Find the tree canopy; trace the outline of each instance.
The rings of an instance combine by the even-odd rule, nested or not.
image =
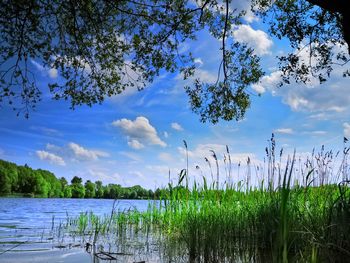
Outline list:
[[[64,177],[57,179],[54,174],[48,171],[40,169],[35,170],[26,165],[22,166],[19,166],[14,163],[8,162],[0,159],[0,196],[17,195],[21,196],[51,198],[59,197],[63,198],[96,198],[117,199],[143,199],[160,198],[159,191],[158,191],[157,195],[151,190],[145,189],[138,185],[130,187],[123,187],[118,184],[113,184],[103,185],[101,181],[97,181],[94,183],[89,180],[87,180],[83,186],[83,179],[75,175],[72,179],[70,186]]]
[[[218,78],[216,83],[208,83],[196,77],[192,85],[185,87],[193,111],[199,114],[201,120],[215,123],[220,119],[229,120],[242,118],[250,104],[249,86],[258,82],[264,73],[261,68],[259,58],[251,47],[238,42],[232,33],[236,26],[242,24],[244,14],[231,6],[235,1],[199,0],[124,0],[120,1],[106,0],[5,0],[0,2],[0,104],[9,103],[19,113],[23,112],[27,117],[29,112],[40,101],[42,92],[29,65],[32,59],[44,66],[58,72],[60,79],[48,85],[53,98],[69,100],[73,109],[76,105],[101,103],[106,97],[116,95],[131,87],[142,89],[164,70],[170,72],[180,71],[185,79],[195,75],[196,65],[190,52],[186,53],[180,52],[181,45],[188,40],[195,40],[197,32],[204,29],[221,42],[221,62],[218,66]],[[280,38],[286,37],[297,51],[280,58],[280,66],[284,83],[289,83],[292,78],[300,82],[307,82],[310,76],[317,76],[322,83],[330,76],[334,63],[343,64],[348,63],[348,54],[341,47],[350,43],[349,14],[345,0],[326,1],[322,0],[253,0],[252,8],[256,15],[261,16],[270,25],[270,33]],[[310,59],[303,61],[300,51],[306,49]],[[349,71],[344,70],[344,76],[349,76]]]
[[[345,65],[349,62],[350,46],[350,14],[347,1],[343,0],[328,1],[320,0],[295,0],[291,1],[279,0],[275,1],[269,0],[253,0],[253,6],[256,6],[256,13],[264,19],[269,25],[269,29],[270,33],[280,39],[287,38],[294,49],[292,53],[279,57],[280,61],[280,69],[282,74],[283,80],[281,84],[285,83],[289,84],[292,79],[298,82],[305,83],[309,82],[311,78],[317,78],[321,83],[327,80],[330,76],[333,69],[334,65]],[[350,75],[350,70],[345,68],[343,74],[344,78]]]

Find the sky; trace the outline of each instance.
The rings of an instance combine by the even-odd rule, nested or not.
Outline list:
[[[38,61],[32,60],[31,64],[39,84],[44,92],[44,97],[27,119],[22,115],[18,116],[7,106],[0,107],[0,159],[51,171],[58,177],[64,176],[69,180],[76,176],[92,181],[101,180],[104,184],[113,183],[129,186],[138,184],[150,189],[167,185],[169,178],[175,183],[182,168],[186,168],[186,151],[183,140],[188,144],[189,176],[200,180],[202,175],[210,177],[211,173],[205,157],[214,165],[211,149],[215,152],[219,160],[221,175],[226,173],[223,160],[227,144],[236,172],[239,163],[245,164],[248,156],[253,164],[262,164],[265,156],[265,148],[274,132],[278,150],[282,147],[289,154],[295,149],[300,156],[304,156],[312,152],[314,147],[317,152],[324,144],[326,149],[338,150],[343,147],[343,136],[350,137],[350,105],[349,78],[342,78],[343,67],[335,66],[333,74],[329,80],[321,85],[314,80],[307,85],[293,84],[277,87],[280,77],[276,56],[283,54],[291,50],[287,41],[275,39],[267,34],[266,26],[249,11],[244,24],[236,28],[233,33],[236,40],[250,44],[262,59],[262,65],[266,74],[260,82],[249,88],[251,95],[251,105],[243,120],[226,122],[222,121],[217,124],[201,123],[198,116],[191,111],[187,96],[183,88],[188,82],[184,81],[179,73],[163,73],[158,77],[141,92],[130,89],[119,95],[105,100],[104,104],[91,107],[81,106],[72,111],[68,102],[51,100],[47,91],[47,83],[60,77],[55,69],[44,68]],[[220,42],[211,37],[207,32],[200,32],[197,41],[187,42],[182,48],[193,53],[198,70],[195,75],[209,82],[215,81],[220,60]],[[237,1],[240,8],[247,7],[246,1]],[[234,176],[236,181],[244,180],[244,174]]]

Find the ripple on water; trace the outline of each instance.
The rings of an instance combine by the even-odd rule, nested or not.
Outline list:
[[[78,246],[66,246],[56,242],[51,231],[52,227],[58,226],[60,222],[64,222],[69,217],[74,217],[82,213],[93,211],[95,214],[103,216],[111,213],[113,205],[113,200],[99,200],[55,199],[7,198],[0,198],[0,211],[1,215],[0,224],[0,262],[6,262],[10,263],[19,262],[67,262],[71,263],[92,262],[90,255],[86,253],[84,249]],[[120,201],[116,210],[124,210],[135,206],[140,210],[146,210],[148,205],[148,201]],[[71,240],[65,237],[68,243],[74,244],[75,238]]]

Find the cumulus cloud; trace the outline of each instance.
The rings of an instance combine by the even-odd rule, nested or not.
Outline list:
[[[272,40],[269,37],[264,31],[260,30],[255,30],[249,25],[240,25],[233,31],[233,35],[236,41],[243,43],[246,43],[253,48],[254,48],[256,54],[259,55],[265,55],[270,53],[270,50],[273,44]]]
[[[254,14],[251,9],[251,0],[234,0],[236,1],[232,1],[231,6],[232,9],[236,9],[239,12],[244,11],[245,13],[244,17],[243,17],[246,22],[251,23],[254,21],[258,20],[258,19]]]
[[[45,152],[59,157],[62,156],[67,160],[68,159],[72,161],[94,161],[99,159],[100,158],[105,157],[109,157],[109,153],[102,151],[93,149],[87,149],[77,143],[71,142],[69,144],[62,146],[58,146],[54,144],[48,143],[46,145],[45,150],[39,151],[36,152]],[[41,153],[41,156],[44,156],[43,153]]]
[[[37,152],[36,150],[36,155],[42,160],[46,160],[50,163],[62,166],[65,166],[66,164],[63,158],[59,156],[52,153],[46,151],[42,151],[38,150]]]
[[[253,84],[252,87],[254,91],[255,91],[259,94],[263,94],[265,92],[265,88],[262,86],[258,84]]]
[[[350,109],[350,94],[348,91],[348,79],[343,77],[342,70],[338,69],[333,74],[332,78],[322,84],[302,84],[292,83],[278,88],[277,85],[281,79],[280,76],[280,72],[274,72],[269,75],[262,78],[259,84],[253,85],[253,89],[257,91],[260,90],[269,90],[272,95],[282,97],[282,101],[286,104],[289,105],[292,110],[297,111],[304,111],[313,112],[315,117],[319,116],[316,112],[327,112],[340,113]]]
[[[193,79],[197,78],[204,82],[209,83],[215,83],[217,80],[217,75],[216,73],[201,69],[196,69],[195,73],[193,77],[190,78]]]
[[[348,138],[349,140],[350,138],[350,123],[344,122],[346,123],[343,123],[344,132],[344,136]]]
[[[68,147],[71,151],[76,159],[84,161],[93,160],[97,160],[101,157],[107,157],[110,155],[107,153],[102,151],[96,150],[89,150],[73,142],[72,142],[68,144]]]
[[[350,94],[348,91],[348,86],[349,78],[343,76],[344,67],[334,64],[330,79],[320,85],[319,80],[310,75],[310,80],[307,84],[301,83],[297,83],[292,80],[290,84],[286,84],[278,88],[278,84],[281,80],[281,71],[273,71],[270,75],[264,76],[258,84],[252,85],[252,88],[259,93],[266,91],[270,91],[272,95],[281,97],[283,102],[289,106],[294,111],[298,111],[311,112],[316,119],[320,119],[326,116],[325,113],[336,114],[350,111]],[[306,49],[299,53],[301,60],[308,64],[308,54]],[[336,54],[343,50],[339,47],[334,47],[334,53]]]
[[[293,129],[289,128],[278,128],[280,129],[276,129],[275,128],[274,133],[285,134],[292,134],[294,133]]]
[[[112,126],[119,128],[128,137],[128,141],[132,140],[136,140],[140,143],[144,145],[144,144],[153,145],[158,145],[162,147],[166,147],[166,143],[160,139],[155,128],[152,126],[147,118],[142,116],[138,116],[134,121],[125,118],[118,120],[112,122]]]
[[[252,85],[253,90],[261,94],[265,92],[267,90],[275,90],[278,83],[280,82],[281,78],[281,73],[280,71],[276,71],[274,72],[273,72],[269,75],[263,76],[260,81],[261,82]]]
[[[183,131],[184,130],[182,126],[178,123],[174,122],[175,123],[171,123],[171,126],[174,130],[179,131]]]
[[[131,148],[139,150],[137,149],[140,149],[144,148],[144,145],[137,140],[136,139],[132,139],[128,141],[128,144]]]

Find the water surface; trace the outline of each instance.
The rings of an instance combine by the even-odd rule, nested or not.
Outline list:
[[[79,216],[80,213],[91,212],[99,216],[110,215],[114,205],[116,211],[126,211],[130,209],[136,209],[140,211],[145,211],[148,206],[148,201],[144,200],[119,200],[114,203],[114,200],[98,199],[46,199],[24,198],[0,198],[0,262],[87,262],[92,262],[93,260],[89,254],[85,252],[83,245],[74,239],[64,245],[54,237],[55,230],[59,224],[67,221],[67,218],[73,218]]]

